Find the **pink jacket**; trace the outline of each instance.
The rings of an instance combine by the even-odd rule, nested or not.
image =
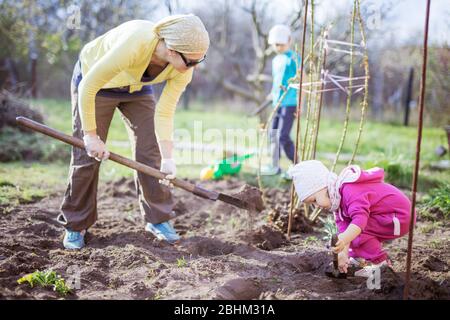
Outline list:
[[[355,182],[343,184],[340,190],[341,198],[340,208],[335,213],[336,222],[340,233],[344,232],[351,222],[361,228],[363,233],[376,236],[382,240],[387,240],[397,238],[409,232],[409,228],[411,204],[408,198],[397,188],[389,184],[384,182],[384,170],[379,168],[375,168],[365,171],[361,169],[361,175]]]

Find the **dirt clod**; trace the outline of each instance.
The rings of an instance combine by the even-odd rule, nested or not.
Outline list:
[[[121,179],[115,181],[107,186],[102,193],[102,196],[107,197],[119,198],[128,197],[135,197],[136,195],[136,191],[135,186],[133,180],[130,180],[125,178],[121,178]]]
[[[278,229],[272,226],[264,225],[262,227],[255,231],[250,235],[250,242],[260,249],[267,250],[272,250],[281,247],[287,240],[284,234]]]
[[[283,232],[287,232],[288,228],[289,218],[289,208],[286,206],[279,205],[272,209],[268,213],[268,218],[269,222],[273,224],[283,231]],[[313,231],[313,228],[311,224],[305,217],[302,210],[296,209],[293,213],[291,232],[309,233]]]
[[[216,289],[217,299],[224,300],[246,300],[255,299],[259,297],[262,291],[258,283],[253,279],[249,279],[237,278],[228,281],[223,285]]]
[[[213,239],[202,237],[192,237],[184,241],[183,245],[188,251],[190,253],[194,255],[207,256],[216,256],[228,254],[233,251],[233,245],[229,243],[221,241],[217,239]]]
[[[445,272],[449,270],[449,268],[448,264],[437,257],[432,255],[423,260],[422,264],[423,266],[431,271],[441,272]]]
[[[238,192],[233,194],[233,196],[250,204],[256,211],[261,212],[265,208],[263,199],[262,198],[262,192],[257,188],[246,184],[241,187],[241,188]]]

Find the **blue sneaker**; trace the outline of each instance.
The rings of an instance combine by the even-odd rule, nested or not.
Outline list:
[[[157,224],[147,223],[145,229],[145,230],[150,232],[151,233],[160,240],[164,240],[170,242],[168,243],[173,243],[181,239],[180,238],[180,237],[175,230],[172,225],[168,222],[165,222]]]
[[[80,249],[84,247],[85,246],[84,239],[85,234],[85,230],[81,231],[82,232],[71,231],[66,229],[64,237],[63,244],[66,249]]]
[[[291,174],[290,175],[289,171],[286,171],[281,174],[282,179],[290,181],[294,179],[293,178]]]
[[[282,172],[280,167],[274,167],[270,165],[266,165],[268,166],[263,166],[261,169],[260,174],[265,176],[269,176],[278,175]]]

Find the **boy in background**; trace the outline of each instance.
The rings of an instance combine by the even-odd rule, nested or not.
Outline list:
[[[274,116],[270,132],[272,159],[272,164],[262,168],[261,173],[264,175],[276,175],[281,174],[280,161],[280,148],[282,147],[286,155],[290,161],[294,162],[295,147],[290,135],[296,113],[297,99],[297,90],[289,87],[288,81],[296,76],[298,64],[299,66],[301,57],[292,50],[290,48],[292,41],[291,32],[288,26],[282,25],[276,25],[269,31],[268,43],[272,45],[277,54],[272,61],[272,72],[273,82],[271,94],[274,108],[276,106],[286,90],[288,91]],[[283,177],[287,179],[291,179],[290,174],[284,173]]]

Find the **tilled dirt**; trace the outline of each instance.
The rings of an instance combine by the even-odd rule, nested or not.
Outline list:
[[[267,216],[268,222],[272,224],[285,233],[288,231],[288,226],[290,209],[290,205],[291,196],[289,191],[277,189],[270,189],[265,192],[264,200],[265,199],[267,207]],[[313,231],[313,226],[305,217],[302,208],[295,208],[292,213],[292,221],[291,232],[309,233]]]
[[[131,180],[124,179],[101,185],[99,192],[99,219],[86,236],[87,247],[79,251],[64,251],[62,244],[63,229],[55,221],[63,193],[32,204],[23,205],[0,217],[0,299],[56,299],[62,297],[50,289],[34,288],[17,284],[17,279],[30,272],[51,268],[67,279],[79,279],[79,286],[65,299],[318,299],[398,299],[402,295],[407,238],[396,240],[388,245],[394,270],[386,269],[381,272],[381,286],[370,290],[364,278],[332,279],[325,277],[324,272],[331,260],[319,229],[298,218],[298,226],[293,232],[291,241],[287,241],[282,228],[274,222],[273,210],[281,211],[285,216],[289,191],[272,190],[265,195],[269,198],[262,212],[252,214],[224,203],[204,200],[181,190],[174,190],[177,201],[174,225],[184,238],[179,245],[173,246],[157,240],[145,231]],[[438,227],[421,234],[421,225],[430,222],[420,222],[415,235],[415,239],[410,294],[413,299],[450,299],[449,269],[450,257],[448,229]],[[203,187],[231,194],[239,193],[245,185],[234,179],[204,183]],[[316,237],[317,241],[304,241]]]

